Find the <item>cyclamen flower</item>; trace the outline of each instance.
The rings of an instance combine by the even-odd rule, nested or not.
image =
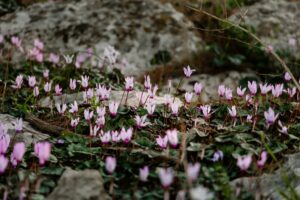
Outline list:
[[[287,72],[285,72],[284,77],[285,81],[290,81],[292,79],[291,75]]]
[[[35,86],[36,82],[36,77],[34,76],[29,76],[28,79],[28,85],[32,88]]]
[[[106,158],[105,165],[106,171],[110,174],[112,174],[115,170],[117,162],[116,163],[116,158],[114,157],[109,156],[107,157]]]
[[[59,114],[64,115],[65,112],[67,108],[67,105],[65,104],[61,105],[58,103],[55,104],[57,110]]]
[[[200,106],[200,108],[204,116],[204,117],[206,120],[210,118],[211,106],[209,105],[203,105],[205,106]]]
[[[197,96],[199,96],[201,94],[203,87],[201,83],[197,83],[197,81],[194,85],[194,91]]]
[[[238,88],[237,86],[237,94],[239,97],[243,97],[245,93],[246,89],[247,88],[243,88],[243,90],[240,85]]]
[[[267,160],[267,153],[268,152],[264,151],[261,153],[261,157],[260,160],[257,161],[257,166],[261,168],[262,167],[264,166]]]
[[[158,171],[159,178],[163,187],[166,188],[167,188],[172,184],[174,177],[174,173],[172,169],[170,168],[164,169],[166,168],[159,168]]]
[[[80,119],[78,118],[74,119],[72,119],[70,123],[70,125],[73,127],[71,128],[76,128],[76,127],[78,124]]]
[[[58,64],[59,62],[59,57],[60,59],[59,55],[58,55],[51,53],[50,54],[48,59],[50,63],[51,62],[54,64]]]
[[[111,135],[110,131],[106,132],[104,134],[100,135],[100,139],[103,144],[108,144],[109,143],[111,139]]]
[[[118,131],[111,131],[111,138],[112,142],[119,142],[121,139],[120,135]]]
[[[268,126],[273,124],[276,120],[278,118],[279,114],[275,115],[275,112],[274,111],[270,106],[267,112],[266,110],[264,113],[264,116],[267,122]]]
[[[106,112],[106,108],[104,107],[97,107],[96,110],[98,116],[100,117],[104,117],[104,116]]]
[[[250,167],[252,160],[252,156],[250,155],[246,155],[248,156],[239,156],[237,162],[237,166],[241,169],[239,170],[245,171]]]
[[[212,159],[210,159],[214,162],[221,160],[223,160],[224,155],[222,151],[221,150],[217,150],[214,154]]]
[[[39,163],[40,165],[44,165],[46,161],[48,161],[50,157],[51,149],[51,144],[48,142],[39,142],[35,144],[34,149],[35,154],[39,159]]]
[[[105,117],[103,116],[99,116],[96,120],[96,124],[101,128],[103,128],[105,124]]]
[[[155,112],[156,104],[148,103],[147,102],[146,107],[147,111],[149,116],[153,116],[154,112]]]
[[[8,161],[9,162],[7,158],[3,155],[0,155],[0,174],[4,173],[8,165]]]
[[[84,112],[84,117],[86,121],[90,121],[92,119],[93,115],[93,111],[90,112],[89,109],[85,109]]]
[[[233,96],[232,94],[232,90],[229,88],[225,88],[225,96],[226,100],[231,101]]]
[[[264,85],[260,83],[259,86],[261,91],[261,95],[266,95],[272,88],[272,86],[267,84],[266,82]]]
[[[94,90],[91,88],[90,88],[85,92],[83,93],[85,94],[87,99],[90,100],[93,98],[94,94]]]
[[[58,83],[56,86],[55,84],[55,94],[56,96],[60,96],[62,93],[62,89],[59,85]]]
[[[185,95],[185,100],[187,104],[190,104],[193,96],[193,93],[186,92]]]
[[[253,116],[251,115],[247,115],[246,121],[249,123],[252,123],[252,120]]]
[[[49,77],[49,70],[47,69],[43,71],[43,77],[46,79],[50,78]]]
[[[117,111],[119,106],[119,103],[117,102],[112,101],[114,102],[109,103],[109,111],[111,116],[114,117],[117,115]]]
[[[137,115],[136,114],[135,119],[136,125],[138,129],[141,128],[145,127],[151,123],[147,122],[146,121],[147,115],[145,115],[141,117]]]
[[[23,75],[18,75],[15,80],[15,85],[12,86],[12,87],[17,89],[21,89],[23,81]]]
[[[81,84],[84,89],[87,89],[89,84],[89,76],[81,76]]]
[[[248,81],[248,88],[251,94],[251,95],[255,95],[257,92],[257,85],[256,81],[251,81],[253,82]]]
[[[295,95],[297,91],[296,87],[292,87],[294,88],[289,88],[285,91],[289,96],[289,98],[293,98]]]
[[[23,50],[21,46],[22,42],[22,40],[18,37],[15,36],[11,37],[11,43],[21,50],[22,51]]]
[[[99,83],[96,88],[96,94],[100,99],[101,101],[106,100],[108,100],[110,95],[111,89],[112,88],[106,88],[105,86],[101,86]]]
[[[223,97],[225,94],[225,86],[223,85],[219,85],[218,89],[218,93],[219,97]]]
[[[5,132],[4,131],[2,135],[0,132],[0,155],[3,154],[5,154],[6,153],[10,143],[10,137],[7,133],[7,127],[5,125],[1,125],[3,126],[1,127],[0,128],[2,128],[6,129],[4,130]]]
[[[173,101],[173,99],[171,95],[167,94],[164,96],[165,104],[166,105],[171,105]]]
[[[126,128],[122,128],[120,134],[120,136],[123,142],[127,143],[126,144],[130,142],[133,134],[133,130],[134,129],[130,128],[126,130],[124,129]]]
[[[187,167],[187,179],[192,182],[196,180],[197,180],[200,169],[200,163],[197,163],[193,164],[189,163]]]
[[[236,106],[232,106],[231,108],[228,108],[228,111],[230,115],[232,118],[236,118],[237,117],[237,113]]]
[[[158,136],[156,139],[156,142],[158,145],[159,146],[163,149],[166,149],[168,144],[168,137],[166,134],[165,137]]]
[[[172,114],[173,116],[177,116],[178,115],[179,107],[179,103],[177,102],[173,102],[175,103],[171,103],[171,108]]]
[[[153,90],[151,90],[151,88],[148,90],[149,98],[153,99],[154,98],[156,93],[158,89],[158,87],[156,84],[153,88]]]
[[[23,129],[23,122],[22,118],[20,118],[15,121],[17,122],[14,122],[15,128],[16,133],[21,133]]]
[[[286,135],[288,134],[288,127],[283,125],[281,121],[279,119],[278,124],[279,125],[281,129],[279,129],[279,132]]]
[[[70,113],[75,114],[78,112],[78,106],[77,101],[73,101],[75,102],[72,104],[70,104],[70,108],[71,107],[69,110]]]
[[[23,142],[19,142],[14,145],[13,151],[11,155],[11,162],[14,167],[16,167],[18,163],[20,163],[22,160],[26,150],[25,144]]]
[[[176,129],[172,129],[174,130],[168,130],[167,129],[166,134],[168,137],[168,141],[173,148],[176,148],[178,144],[178,134]]]
[[[75,55],[63,55],[64,58],[67,64],[71,64],[73,60],[74,56]]]
[[[190,77],[194,71],[197,71],[195,69],[191,69],[189,65],[185,68],[186,67],[183,68],[185,76],[188,77]]]
[[[76,80],[74,79],[70,79],[69,86],[69,87],[73,92],[76,88]]]
[[[128,91],[128,92],[133,90],[134,84],[134,78],[132,77],[126,77],[125,80],[125,90]]]
[[[38,97],[39,95],[39,90],[38,86],[35,86],[33,90],[33,93],[34,97]]]
[[[139,177],[140,181],[145,182],[149,181],[147,180],[149,173],[149,167],[148,166],[144,166],[144,167],[139,169]]]
[[[44,46],[44,43],[38,39],[35,39],[34,42],[34,46],[40,50],[43,50]]]
[[[52,82],[49,83],[48,81],[44,86],[44,90],[47,94],[48,93],[52,90],[51,89]]]
[[[277,98],[278,97],[282,95],[283,91],[283,84],[277,84],[274,86],[272,86],[272,95]]]
[[[146,90],[150,89],[151,87],[151,83],[150,76],[148,75],[143,77],[145,77],[145,79],[144,86]]]

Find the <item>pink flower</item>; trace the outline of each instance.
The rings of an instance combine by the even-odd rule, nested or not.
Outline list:
[[[22,40],[18,37],[15,36],[11,37],[11,43],[16,46],[16,47],[20,49],[20,51],[24,52],[23,51],[23,50],[21,46],[22,42]]]
[[[285,91],[289,96],[289,98],[293,98],[297,91],[296,87],[292,87],[294,88],[289,88]]]
[[[167,188],[172,184],[174,177],[174,173],[172,169],[170,168],[159,168],[158,171],[159,178],[163,187],[166,188]]]
[[[69,110],[70,113],[75,114],[78,112],[78,105],[76,101],[75,100],[73,104],[70,104],[70,108],[71,107]]]
[[[214,154],[212,159],[210,159],[214,162],[221,160],[223,160],[223,158],[224,156],[222,151],[221,150],[217,150]]]
[[[168,141],[173,148],[176,148],[178,144],[178,134],[176,129],[172,129],[174,130],[168,130],[167,129],[166,134],[168,138]]]
[[[272,86],[272,95],[277,98],[278,97],[282,95],[283,91],[283,84],[277,84],[274,86]]]
[[[243,88],[243,90],[240,85],[238,88],[237,86],[237,94],[239,97],[243,97],[245,93],[246,89],[247,88]]]
[[[147,103],[146,106],[147,111],[149,116],[153,116],[153,115],[155,111],[156,105],[153,103]]]
[[[267,161],[267,153],[268,152],[264,151],[261,153],[261,157],[260,160],[257,161],[258,168],[259,166],[260,168],[264,166],[266,161]]]
[[[252,156],[250,155],[246,155],[248,156],[239,156],[237,162],[237,166],[241,169],[239,170],[245,171],[250,167],[252,160]]]
[[[144,166],[144,167],[139,169],[139,177],[140,181],[145,182],[149,181],[147,180],[149,173],[149,167],[148,166]]]
[[[36,77],[34,76],[29,76],[28,79],[28,84],[32,89],[36,84]]]
[[[137,115],[136,114],[135,119],[136,125],[138,129],[145,127],[151,123],[147,122],[146,121],[147,115],[145,115],[141,117]]]
[[[126,130],[125,129],[124,127],[121,129],[120,136],[123,142],[127,143],[126,144],[130,142],[133,134],[133,130],[134,129],[130,128]]]
[[[118,107],[119,107],[119,103],[118,102],[114,102],[114,101],[110,103],[109,104],[109,111],[111,116],[114,117],[117,115]]]
[[[10,142],[10,137],[7,133],[7,127],[5,125],[1,125],[0,123],[1,127],[0,128],[5,132],[2,132],[2,135],[0,132],[0,155],[3,154],[5,154],[9,146]]]
[[[225,86],[223,85],[219,85],[218,89],[218,93],[219,97],[223,97],[225,94]]]
[[[110,95],[111,89],[112,88],[106,88],[105,86],[101,86],[99,83],[96,88],[96,94],[100,99],[100,100],[104,101],[102,100],[108,100]]]
[[[76,80],[74,79],[70,79],[69,86],[69,87],[73,92],[76,88]]]
[[[109,143],[111,139],[111,135],[110,131],[106,132],[104,134],[100,135],[100,139],[103,144],[108,144]]]
[[[166,149],[168,144],[168,136],[167,135],[164,137],[159,136],[156,138],[156,142],[158,145],[159,146],[163,149]]]
[[[158,87],[156,84],[153,88],[152,92],[150,87],[149,91],[148,89],[149,98],[153,99],[155,96],[158,89]]]
[[[0,155],[0,174],[4,173],[8,165],[8,160],[4,155]]]
[[[89,109],[85,109],[84,112],[84,117],[86,121],[90,121],[92,119],[93,115],[93,111],[90,112]]]
[[[209,105],[203,105],[205,106],[200,106],[200,108],[204,116],[204,117],[206,120],[210,118],[211,106]]]
[[[91,88],[90,88],[83,94],[86,94],[86,98],[90,100],[93,98],[94,94],[94,90]]]
[[[50,52],[49,59],[48,58],[49,62],[52,62],[54,64],[58,64],[59,63],[59,59],[60,59],[59,55],[58,55],[51,53]]]
[[[272,125],[276,120],[278,118],[279,114],[275,115],[275,112],[274,111],[270,106],[267,112],[266,110],[264,113],[264,116],[266,120],[268,125]]]
[[[56,84],[55,87],[55,94],[56,96],[60,96],[62,93],[62,88],[58,85],[60,84]]]
[[[44,90],[47,94],[48,93],[52,90],[51,89],[52,82],[49,83],[48,81],[44,86]]]
[[[51,144],[48,142],[39,142],[35,144],[34,149],[35,154],[39,159],[39,163],[40,165],[44,165],[46,161],[48,161],[50,157],[51,149]]]
[[[23,142],[19,142],[14,145],[13,151],[11,155],[11,161],[13,166],[16,167],[18,163],[20,163],[22,160],[26,150],[25,144]]]
[[[151,87],[151,83],[150,76],[148,75],[143,77],[145,77],[145,79],[144,86],[146,90],[150,89]]]
[[[64,58],[67,64],[71,64],[73,60],[74,56],[75,55],[63,55]]]
[[[106,108],[104,107],[97,107],[96,110],[98,116],[100,117],[104,117],[106,112]]]
[[[177,102],[173,102],[175,103],[171,103],[171,108],[172,114],[173,116],[177,116],[179,111],[179,103]]]
[[[187,104],[190,104],[192,100],[193,94],[194,93],[189,92],[191,93],[187,92],[185,94],[185,100]]]
[[[23,75],[18,75],[15,80],[15,85],[12,86],[12,87],[17,89],[21,89],[23,81]]]
[[[228,111],[230,115],[232,118],[236,118],[237,117],[237,113],[236,106],[232,106],[230,110],[230,108],[228,108]]]
[[[87,89],[89,85],[89,76],[81,76],[81,84],[84,89]]]
[[[246,120],[248,123],[252,123],[253,121],[252,120],[253,116],[251,115],[247,115]]]
[[[287,72],[285,72],[284,77],[285,81],[290,81],[292,79],[291,75]]]
[[[226,100],[231,101],[233,96],[232,94],[232,90],[229,88],[225,88],[225,96]]]
[[[248,81],[248,88],[251,94],[251,95],[255,95],[257,92],[257,85],[256,81],[251,81],[253,82]]]
[[[50,78],[49,77],[49,70],[47,69],[43,71],[43,77],[46,79]]]
[[[188,77],[190,77],[194,71],[197,71],[195,69],[191,69],[189,65],[185,68],[186,67],[183,68],[185,76]]]
[[[34,97],[38,97],[39,95],[39,90],[38,86],[35,86],[33,90],[33,93]]]
[[[67,105],[65,104],[59,105],[61,104],[57,103],[55,105],[57,110],[59,114],[64,115],[65,112],[67,108]]]
[[[44,43],[38,39],[35,39],[34,42],[34,46],[40,50],[43,50],[44,46]]]
[[[23,122],[22,118],[18,118],[20,119],[17,119],[14,123],[16,133],[21,133],[23,129]]]
[[[105,117],[103,116],[99,116],[96,121],[96,123],[100,128],[104,127],[105,123]]]
[[[259,85],[261,92],[262,95],[266,95],[272,88],[272,86],[267,84],[266,82],[264,85],[260,83]]]
[[[187,167],[187,176],[188,180],[192,182],[196,180],[197,180],[200,169],[200,163],[197,163],[193,164],[189,163]]]
[[[132,77],[126,77],[125,80],[125,90],[128,91],[128,92],[133,90],[134,84],[134,78]]]
[[[71,128],[76,128],[76,127],[78,124],[80,119],[78,118],[74,118],[76,119],[72,119],[70,123],[70,125],[73,127]]]
[[[288,134],[288,127],[283,125],[281,121],[279,119],[278,124],[279,125],[281,129],[279,129],[279,132],[286,135]]]
[[[172,96],[168,94],[166,94],[165,96],[164,94],[165,105],[171,105],[173,101],[173,100]]]
[[[111,138],[112,142],[115,142],[116,143],[120,141],[121,139],[120,135],[118,131],[111,131]]]
[[[197,83],[197,81],[194,85],[194,91],[197,96],[199,96],[201,94],[203,87],[201,83]]]
[[[116,166],[117,162],[116,164],[116,158],[114,157],[109,156],[107,157],[106,158],[105,167],[107,172],[110,174],[112,174],[115,170]]]

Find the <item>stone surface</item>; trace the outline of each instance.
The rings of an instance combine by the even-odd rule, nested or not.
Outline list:
[[[300,17],[300,1],[294,0],[295,1],[285,0],[260,0],[260,1],[250,6],[244,8],[239,12],[230,17],[231,20],[238,23],[241,21],[243,22],[241,23],[255,28],[257,36],[262,39],[265,44],[269,45],[273,45],[275,50],[287,50],[297,57],[300,57],[300,34],[299,36],[300,25],[299,21]],[[296,38],[296,47],[289,44],[289,38]],[[242,20],[240,19],[242,14]]]
[[[193,29],[193,24],[181,13],[175,10],[170,3],[164,4],[157,0],[146,1],[138,0],[126,0],[122,1],[118,0],[80,0],[78,1],[70,1],[38,3],[21,10],[5,15],[0,18],[0,33],[7,36],[18,35],[22,38],[25,45],[32,47],[33,39],[38,38],[45,41],[48,51],[59,52],[62,54],[82,51],[90,47],[94,47],[98,56],[102,54],[105,47],[109,45],[113,46],[131,63],[130,67],[124,69],[124,74],[131,74],[140,75],[145,70],[149,70],[151,66],[150,61],[158,51],[168,51],[172,57],[170,60],[175,62],[184,58],[193,56],[194,53],[198,52],[198,47],[203,44]]]
[[[231,185],[235,188],[242,188],[247,191],[252,192],[260,199],[262,198],[270,198],[273,200],[280,200],[284,198],[279,194],[279,191],[283,192],[289,196],[291,194],[289,188],[294,188],[296,192],[300,195],[300,153],[295,154],[287,155],[286,160],[282,167],[274,172],[273,174],[264,174],[259,177],[251,177],[239,178],[231,182]]]
[[[190,190],[190,196],[192,200],[207,200],[214,199],[214,195],[213,194],[209,189],[202,186],[197,186],[199,187],[193,188]]]
[[[38,141],[45,140],[50,137],[49,136],[34,129],[32,127],[28,122],[24,121],[23,122],[23,132],[18,134],[16,134],[15,140],[17,141],[21,141],[25,142],[26,146],[30,146],[30,145],[35,143]],[[14,122],[18,119],[8,114],[0,114],[0,122],[8,127],[8,134],[9,134],[11,138],[13,138],[15,134],[15,131]]]
[[[60,179],[57,186],[53,191],[45,200],[103,200],[110,199],[108,195],[105,191],[103,187],[103,181],[101,176],[97,170],[93,170],[75,171],[69,168],[67,168]]]

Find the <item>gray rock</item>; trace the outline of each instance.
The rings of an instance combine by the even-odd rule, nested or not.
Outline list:
[[[214,195],[213,194],[209,189],[202,186],[197,186],[196,188],[192,188],[190,191],[190,196],[192,200],[209,200],[214,199]]]
[[[22,141],[27,145],[25,146],[29,146],[32,144],[36,143],[38,141],[45,140],[50,137],[49,136],[34,129],[32,127],[28,122],[24,121],[23,122],[23,132],[15,135],[15,131],[14,122],[18,119],[8,114],[0,114],[0,122],[8,127],[8,133],[12,139],[13,138],[15,137],[15,141]]]
[[[132,65],[124,70],[125,74],[141,75],[144,70],[149,70],[151,66],[150,61],[159,50],[165,50],[169,52],[172,57],[171,61],[175,62],[184,58],[191,58],[198,50],[202,43],[193,28],[193,24],[181,13],[175,10],[171,4],[163,4],[158,0],[151,0],[147,1],[137,0],[126,0],[122,1],[118,0],[79,0],[81,1],[61,2],[50,2],[34,4],[25,9],[6,15],[0,18],[0,33],[7,36],[19,35],[27,46],[32,46],[34,38],[39,38],[45,42],[48,50],[62,54],[67,52],[82,51],[90,47],[94,47],[98,56],[102,55],[104,48],[110,45],[115,47]]]
[[[249,177],[239,178],[231,182],[232,187],[239,191],[242,188],[247,191],[252,192],[258,198],[270,198],[274,200],[280,200],[284,197],[279,193],[282,192],[287,195],[291,195],[291,189],[298,193],[300,198],[300,153],[295,154],[287,155],[286,160],[282,167],[274,172],[273,174],[264,174],[259,177]]]
[[[260,1],[250,6],[244,8],[239,12],[236,13],[229,19],[237,23],[241,22],[241,14],[242,16],[242,24],[255,28],[256,33],[263,42],[268,45],[272,45],[275,50],[284,50],[289,52],[296,57],[300,58],[300,37],[299,33],[300,25],[299,21],[300,17],[300,1],[278,0],[260,0]],[[293,46],[289,44],[290,37],[296,39],[296,44],[297,45]]]
[[[110,198],[103,188],[103,181],[101,176],[97,170],[92,170],[76,171],[68,168],[63,174],[58,183],[57,187],[53,191],[46,199],[49,200],[105,200]]]

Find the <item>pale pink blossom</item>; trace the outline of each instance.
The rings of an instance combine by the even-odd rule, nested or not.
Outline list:
[[[104,107],[97,107],[96,110],[98,116],[100,117],[104,117],[106,112],[106,108]]]
[[[69,112],[73,114],[79,113],[78,112],[78,106],[77,101],[73,101],[75,102],[72,104],[70,104],[70,107]]]
[[[50,63],[51,62],[54,64],[58,64],[59,63],[59,59],[60,59],[59,55],[58,55],[51,53],[50,54],[48,59]]]
[[[178,144],[178,134],[176,129],[172,129],[174,130],[168,130],[167,129],[166,134],[168,137],[168,141],[170,145],[174,148],[176,148]]]
[[[151,97],[153,99],[155,96],[158,89],[158,87],[156,84],[153,88],[153,90],[150,89],[152,88],[148,89],[148,93],[150,99]]]
[[[133,90],[134,84],[134,77],[126,77],[125,80],[125,90],[128,91],[128,92]]]
[[[26,146],[25,146],[24,142],[19,142],[14,145],[13,151],[11,155],[11,162],[14,167],[16,167],[18,163],[20,163],[22,160],[26,150]]]
[[[292,79],[291,75],[287,72],[285,72],[284,77],[285,81],[290,81]]]
[[[104,134],[100,135],[100,139],[103,144],[108,144],[111,140],[111,135],[110,131],[106,132]]]
[[[213,157],[211,160],[214,162],[216,162],[220,160],[223,160],[224,155],[222,151],[220,150],[218,150],[214,152]]]
[[[28,79],[28,84],[32,89],[36,84],[36,77],[34,76],[29,76]]]
[[[225,88],[225,96],[226,100],[231,101],[233,96],[232,91],[233,90],[229,88]]]
[[[86,94],[87,99],[91,100],[94,96],[94,89],[92,88],[90,88],[85,92]]]
[[[103,128],[105,124],[105,117],[103,116],[98,116],[98,118],[96,120],[96,124],[101,128]]]
[[[85,89],[87,89],[89,85],[89,76],[81,76],[81,80],[80,83],[81,81],[81,86]]]
[[[59,114],[64,115],[65,112],[67,108],[67,105],[65,104],[59,105],[61,104],[57,103],[55,105],[57,110]]]
[[[0,174],[3,174],[5,171],[8,165],[8,161],[9,162],[7,158],[3,155],[0,155]]]
[[[154,112],[155,112],[156,104],[152,103],[147,103],[146,106],[147,111],[149,116],[153,116]]]
[[[279,119],[278,123],[279,127],[280,127],[279,132],[286,135],[288,134],[288,127],[283,125],[281,121]]]
[[[200,106],[200,110],[201,110],[203,115],[206,120],[210,118],[211,112],[211,106],[209,105],[203,105],[205,106]]]
[[[20,119],[17,119],[14,123],[16,133],[21,133],[23,129],[23,122],[22,118],[18,118]]]
[[[248,156],[239,156],[237,159],[237,166],[241,169],[239,170],[245,171],[250,167],[252,160],[252,156],[250,155],[246,155]]]
[[[39,95],[39,90],[38,86],[35,86],[33,90],[33,93],[34,97],[38,97]]]
[[[200,162],[199,164],[198,162],[194,164],[190,163],[188,164],[187,169],[187,179],[192,182],[196,180],[197,180],[199,173],[201,164],[200,166]]]
[[[39,158],[39,163],[40,165],[44,165],[46,161],[48,161],[50,157],[51,149],[51,144],[48,142],[39,142],[34,145],[34,151],[35,155]]]
[[[69,87],[73,92],[76,88],[76,80],[74,79],[70,79],[69,83]]]
[[[257,166],[261,168],[262,167],[264,166],[267,160],[267,153],[268,152],[264,151],[261,153],[260,160],[257,161]]]
[[[266,82],[264,85],[261,83],[259,85],[261,91],[261,95],[266,95],[272,88],[272,86],[267,84]]]
[[[66,63],[69,64],[71,64],[73,61],[74,55],[63,55],[64,58]]]
[[[111,131],[111,138],[112,142],[115,142],[116,143],[120,141],[121,139],[120,135],[118,131]]]
[[[252,120],[253,116],[251,115],[247,115],[246,120],[248,123],[252,123],[253,121]]]
[[[76,127],[78,124],[80,120],[79,117],[71,120],[70,125],[73,127],[71,128],[76,128]]]
[[[243,97],[245,93],[246,89],[247,88],[243,88],[243,90],[240,85],[238,88],[237,86],[237,94],[239,97]]]
[[[277,97],[281,96],[283,92],[283,89],[284,85],[282,84],[277,84],[274,86],[272,86],[272,95],[277,98]]]
[[[172,114],[173,116],[177,116],[179,111],[179,103],[175,101],[174,103],[171,103],[171,108]]]
[[[173,97],[171,95],[167,94],[164,95],[165,105],[167,105],[167,106],[172,104],[173,100]]]
[[[197,81],[194,85],[194,91],[197,96],[199,96],[201,94],[203,87],[201,83],[197,83]]]
[[[112,101],[112,102],[109,103],[109,111],[111,116],[114,117],[117,115],[118,107],[119,107],[119,103],[117,102]]]
[[[2,134],[0,131],[0,155],[3,154],[5,154],[9,146],[10,142],[10,137],[7,133],[7,129],[8,130],[6,126],[1,124],[0,125],[1,125],[0,130],[1,128]]]
[[[44,48],[44,44],[41,40],[37,39],[35,39],[34,42],[34,46],[40,50],[43,50]]]
[[[60,84],[56,84],[55,87],[55,94],[56,96],[60,96],[62,93],[62,88],[58,85]]]
[[[43,77],[46,79],[50,78],[49,77],[49,70],[47,69],[46,68],[43,72]]]
[[[44,86],[44,90],[47,94],[48,93],[52,90],[51,89],[52,82],[46,82]]]
[[[223,85],[219,85],[218,88],[218,93],[219,97],[223,97],[225,94],[225,86]]]
[[[146,121],[147,115],[145,115],[141,117],[138,115],[136,115],[135,118],[136,125],[138,129],[145,127],[151,123],[147,122]]]
[[[12,86],[12,87],[17,89],[21,89],[23,81],[23,75],[18,75],[15,80],[15,85]]]
[[[147,180],[149,173],[149,167],[148,166],[144,166],[144,167],[139,169],[139,177],[140,181],[145,182],[149,181]]]
[[[264,116],[268,125],[272,125],[276,120],[278,118],[279,114],[276,114],[276,116],[274,111],[270,106],[267,112],[266,110],[264,113]]]
[[[90,113],[89,109],[85,109],[84,112],[84,117],[86,121],[90,121],[92,119],[93,115],[94,112],[92,110]]]
[[[248,81],[248,88],[251,94],[251,95],[255,95],[257,92],[257,85],[256,81],[254,81],[250,82],[252,81]]]
[[[96,137],[98,135],[98,131],[101,129],[96,125],[93,127],[91,123],[90,125],[90,136],[92,137]]]
[[[297,91],[297,88],[295,87],[291,88],[288,88],[288,89],[284,91],[289,95],[289,98],[293,98],[295,95]]]
[[[168,136],[166,135],[163,137],[159,136],[156,138],[156,142],[158,145],[159,146],[163,149],[167,148],[168,142]]]
[[[124,127],[123,127],[120,132],[120,137],[123,142],[127,144],[128,143],[130,142],[133,134],[133,130],[134,129],[130,128],[126,130],[125,129]]]
[[[104,86],[99,85],[101,84],[97,84],[96,91],[96,95],[99,97],[101,101],[106,100],[108,100],[110,95],[111,89],[112,88],[107,88]]]
[[[116,158],[114,157],[109,156],[107,157],[106,158],[105,165],[106,171],[110,174],[112,174],[115,170],[117,163]]]
[[[228,108],[228,111],[230,115],[232,118],[236,118],[237,116],[237,111],[236,106],[232,106],[231,108]]]
[[[172,184],[174,177],[174,173],[172,169],[170,168],[159,168],[158,171],[159,178],[163,187],[166,188],[167,188]]]
[[[146,90],[150,89],[152,85],[151,84],[150,76],[148,74],[147,76],[143,76],[145,77],[144,86]]]
[[[197,71],[195,69],[191,69],[189,65],[188,66],[183,68],[185,76],[188,77],[190,77],[194,71]]]
[[[185,100],[187,104],[190,104],[192,100],[193,94],[192,92],[186,92],[185,95]]]

